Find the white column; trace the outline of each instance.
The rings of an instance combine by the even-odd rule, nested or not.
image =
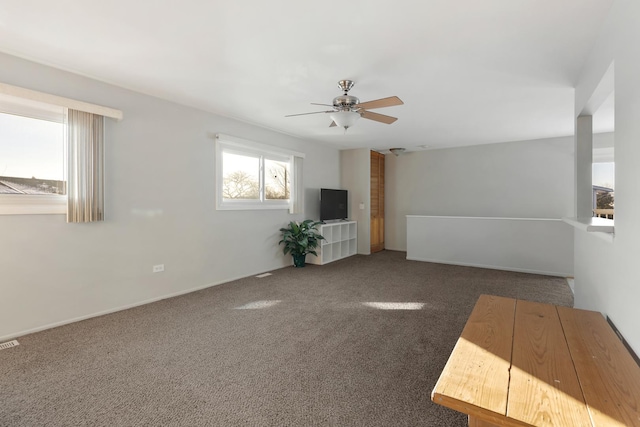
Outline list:
[[[575,201],[576,217],[581,218],[589,218],[593,216],[593,204],[592,175],[593,135],[592,115],[586,116],[579,116],[576,121],[575,156]]]

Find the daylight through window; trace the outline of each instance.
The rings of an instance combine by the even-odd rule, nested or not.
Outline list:
[[[603,218],[614,219],[615,178],[615,162],[592,163],[592,184],[593,198],[592,200],[594,216]]]
[[[104,120],[106,116],[120,121],[123,117],[122,111],[81,101],[19,87],[0,82],[0,215],[27,214],[67,214],[67,222],[91,222],[103,220]]]
[[[278,148],[230,137],[218,136],[216,153],[217,157],[217,172],[218,184],[217,209],[289,209],[294,211],[296,182],[300,185],[300,178],[295,176],[294,159],[301,154],[291,152]]]
[[[64,213],[67,193],[66,174],[66,109],[62,107],[2,94],[0,98],[0,213]]]
[[[0,194],[16,194],[20,195],[53,194],[62,195],[66,194],[64,174],[64,124],[4,113],[0,113]]]

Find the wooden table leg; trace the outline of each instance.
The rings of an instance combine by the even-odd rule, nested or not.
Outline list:
[[[470,415],[468,417],[468,426],[471,427],[498,427],[497,425],[484,421]]]

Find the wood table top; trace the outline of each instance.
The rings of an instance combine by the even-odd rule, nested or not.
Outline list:
[[[480,420],[477,425],[525,426],[640,426],[640,369],[631,356],[600,313],[501,297],[481,295],[432,393],[432,401],[470,415],[470,419]]]

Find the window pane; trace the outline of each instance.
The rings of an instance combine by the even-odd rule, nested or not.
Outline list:
[[[67,194],[64,179],[64,124],[15,115],[0,113],[0,194]]]
[[[593,163],[592,168],[593,173],[592,180],[593,185],[601,187],[611,188],[613,191],[615,183],[615,163],[611,162],[605,163]]]
[[[613,215],[615,194],[615,163],[610,162],[604,163],[593,163],[592,168],[593,203],[594,215],[599,217],[603,217],[613,219]]]
[[[285,200],[290,198],[290,177],[289,164],[290,163],[265,159],[265,199],[274,200]]]
[[[255,199],[259,200],[259,158],[234,154],[223,152],[223,199]]]

